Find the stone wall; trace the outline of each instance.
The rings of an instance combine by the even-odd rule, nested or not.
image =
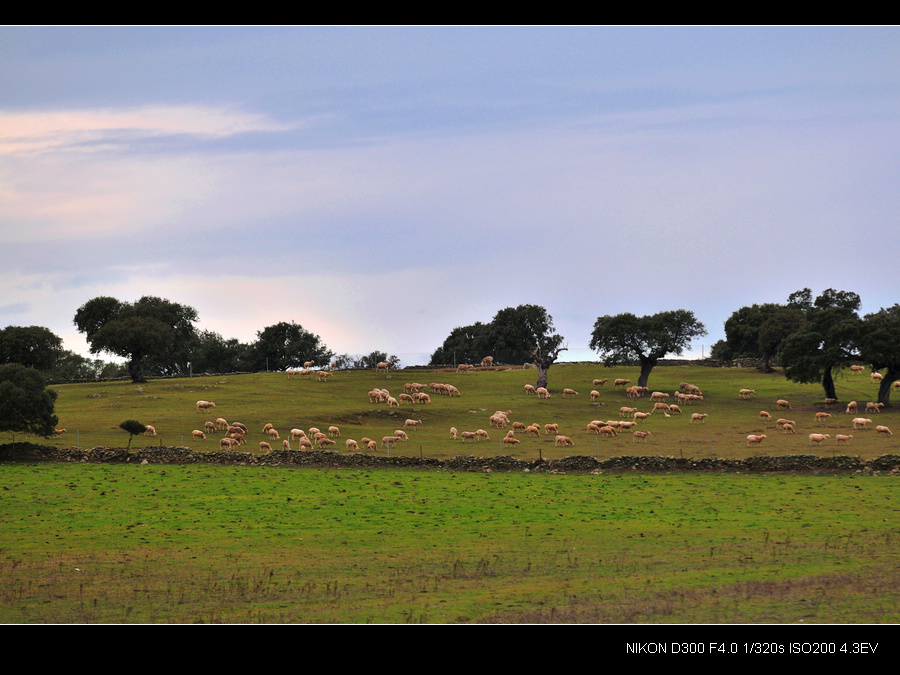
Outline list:
[[[376,456],[359,453],[276,451],[263,455],[238,452],[196,452],[186,447],[149,447],[130,451],[123,448],[94,447],[90,449],[60,448],[24,443],[0,445],[0,462],[72,462],[150,464],[209,464],[263,466],[295,466],[345,468],[412,468],[475,472],[579,472],[584,473],[627,472],[661,473],[678,472],[763,473],[783,472],[802,473],[886,473],[900,476],[900,455],[885,455],[871,461],[849,456],[819,457],[813,455],[757,456],[741,460],[729,459],[689,459],[669,457],[623,456],[600,461],[592,457],[574,456],[556,460],[525,461],[508,456],[489,457],[459,456],[446,460],[400,456],[396,457]]]

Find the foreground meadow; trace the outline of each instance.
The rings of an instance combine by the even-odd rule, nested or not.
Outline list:
[[[900,617],[900,504],[896,478],[888,476],[682,475],[569,475],[171,465],[5,464],[0,469],[0,621],[8,623],[233,623],[256,622],[365,623],[582,622],[623,623],[896,623]]]

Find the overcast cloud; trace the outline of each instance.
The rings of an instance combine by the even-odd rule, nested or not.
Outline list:
[[[489,320],[501,308],[527,303],[545,306],[571,347],[565,358],[595,358],[586,348],[597,316],[628,311],[639,315],[680,308],[692,310],[710,333],[691,350],[698,355],[724,335],[723,323],[739,306],[784,301],[793,290],[835,288],[859,293],[866,313],[900,301],[896,274],[900,204],[900,30],[889,28],[6,28],[0,38],[0,325],[44,325],[63,337],[66,348],[87,354],[87,344],[71,323],[78,306],[101,294],[130,301],[153,294],[197,308],[201,327],[248,342],[266,325],[293,320],[315,333],[336,353],[394,352],[407,364],[424,363],[454,327]]]

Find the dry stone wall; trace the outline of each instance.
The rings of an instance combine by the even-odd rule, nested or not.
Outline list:
[[[819,457],[813,455],[757,456],[741,460],[731,459],[689,459],[670,457],[624,456],[601,460],[585,456],[574,456],[556,460],[525,461],[508,456],[483,457],[459,456],[446,460],[400,456],[394,457],[376,456],[359,453],[276,451],[263,455],[238,452],[196,452],[186,447],[152,447],[130,450],[123,448],[95,447],[90,449],[58,448],[27,443],[0,445],[0,462],[72,462],[149,464],[209,464],[263,466],[286,466],[364,468],[411,468],[474,472],[536,472],[579,473],[625,472],[664,473],[693,472],[744,473],[884,473],[900,476],[900,455],[886,455],[870,460],[849,456]]]

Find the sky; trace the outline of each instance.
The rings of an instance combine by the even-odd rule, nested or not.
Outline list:
[[[785,302],[791,292],[807,287],[816,295],[828,288],[857,292],[865,314],[900,302],[900,27],[13,27],[0,27],[0,326],[44,325],[63,339],[65,348],[88,356],[88,344],[72,323],[77,308],[98,295],[133,301],[150,294],[196,308],[199,328],[250,343],[265,326],[294,320],[338,354],[396,353],[405,366],[425,363],[454,327],[489,321],[502,308],[533,303],[545,307],[570,348],[561,360],[595,360],[588,347],[596,318],[628,311],[639,316],[677,309],[690,309],[709,331],[685,355],[706,356],[733,311],[753,303]]]

